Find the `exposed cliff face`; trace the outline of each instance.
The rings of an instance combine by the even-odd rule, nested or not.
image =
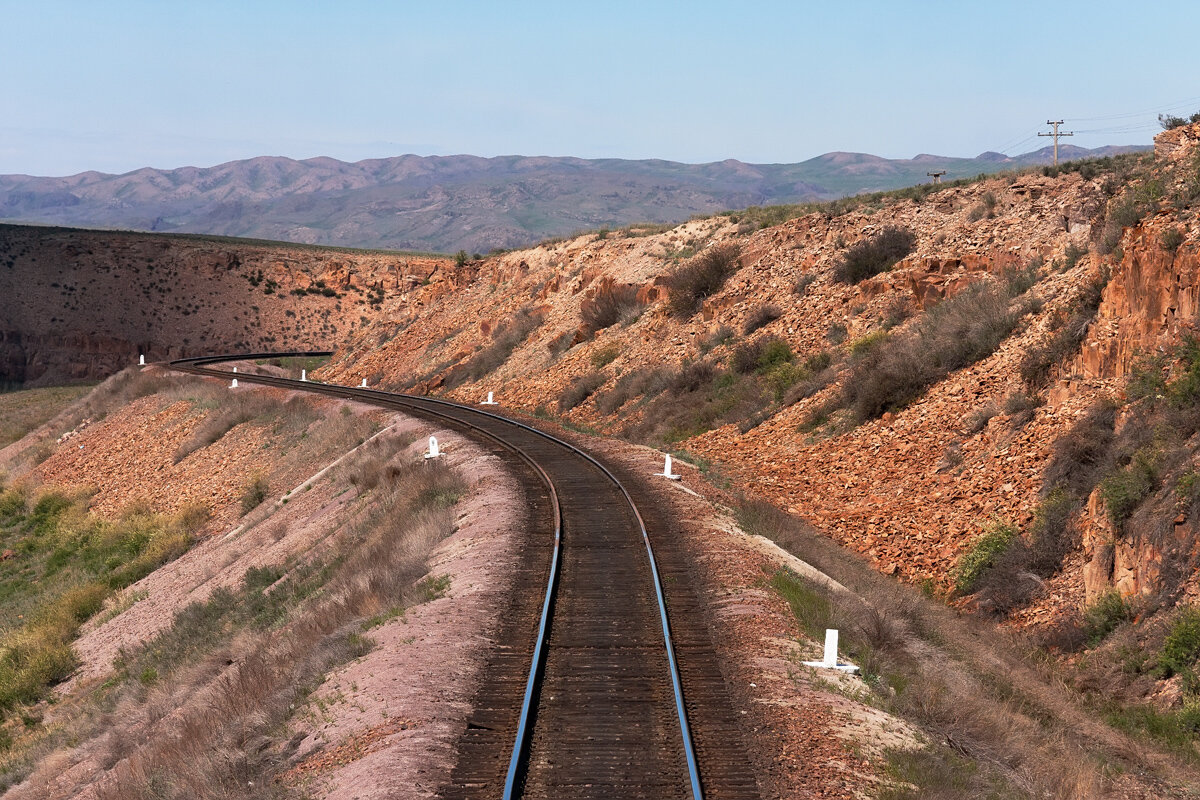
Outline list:
[[[1097,316],[1096,324],[1082,350],[1076,366],[1079,372],[1090,377],[1123,377],[1140,357],[1161,352],[1178,343],[1182,333],[1195,330],[1200,308],[1200,230],[1193,219],[1186,233],[1178,225],[1174,211],[1162,211],[1128,232],[1123,243],[1123,257],[1115,266]],[[1184,233],[1186,239],[1172,250],[1162,245],[1165,231],[1177,229]]]
[[[470,280],[472,267],[457,268],[448,260],[385,254],[264,245],[195,238],[4,225],[0,231],[0,381],[37,385],[99,379],[136,360],[139,352],[154,360],[211,352],[247,349],[332,348],[370,321],[407,315],[410,308]]]

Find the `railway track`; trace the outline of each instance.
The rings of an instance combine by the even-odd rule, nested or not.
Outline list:
[[[666,515],[641,494],[640,481],[629,481],[574,445],[513,419],[444,400],[239,372],[238,380],[341,397],[422,416],[467,434],[518,466],[531,516],[512,596],[473,702],[473,711],[458,746],[458,762],[442,795],[448,798],[758,798],[758,792],[700,602],[688,577],[688,566]],[[319,356],[326,352],[231,355],[170,361],[172,369],[229,379],[234,373],[211,366],[224,361],[293,356]]]

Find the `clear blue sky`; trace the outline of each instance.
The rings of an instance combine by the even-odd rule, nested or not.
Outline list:
[[[1200,108],[1200,4],[1192,2],[953,2],[824,0],[820,2],[452,2],[149,0],[0,0],[6,85],[0,93],[0,173],[64,175],[91,169],[119,173],[141,167],[206,166],[255,155],[328,156],[350,160],[403,154],[558,155],[710,161],[792,162],[838,149],[905,158],[923,152],[967,157],[992,148],[1016,154],[1047,144],[1033,135],[1052,116],[1081,132],[1068,142],[1085,146],[1150,142],[1158,111],[1193,112]]]

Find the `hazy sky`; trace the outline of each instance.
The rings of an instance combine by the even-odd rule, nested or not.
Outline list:
[[[1160,110],[1190,113],[1200,109],[1200,2],[1010,2],[939,1],[705,2],[356,2],[181,0],[0,0],[5,80],[0,96],[0,173],[64,175],[91,169],[119,173],[142,167],[206,166],[255,155],[328,156],[349,160],[404,154],[557,155],[709,161],[793,162],[838,149],[907,158],[921,152],[970,157],[987,149],[1021,153],[1049,143],[1034,136],[1048,118],[1065,118],[1078,146],[1150,142]]]

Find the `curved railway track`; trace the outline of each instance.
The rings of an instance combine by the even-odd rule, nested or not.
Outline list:
[[[759,797],[699,599],[688,578],[688,566],[663,512],[627,488],[616,472],[572,444],[516,420],[445,400],[238,372],[241,381],[343,397],[424,417],[465,433],[519,465],[531,519],[515,579],[515,589],[474,699],[469,725],[460,738],[457,765],[443,794],[447,798],[748,798]],[[210,365],[233,360],[329,355],[316,351],[228,355],[170,361],[172,369],[228,379],[235,375]],[[654,546],[639,499],[655,532]]]

